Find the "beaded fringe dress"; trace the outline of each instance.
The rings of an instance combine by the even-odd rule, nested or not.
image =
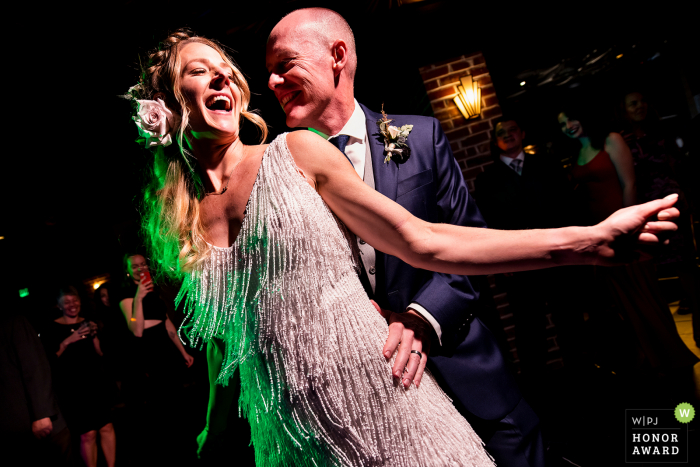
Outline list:
[[[371,304],[356,274],[357,257],[349,243],[347,230],[300,174],[286,145],[286,135],[279,136],[266,149],[248,204],[244,221],[235,243],[229,248],[212,247],[211,255],[185,279],[177,301],[184,301],[187,315],[182,331],[193,346],[217,337],[225,343],[224,361],[217,383],[225,385],[238,369],[242,386],[238,409],[250,422],[257,464],[276,466],[493,466],[480,439],[427,372],[419,389],[413,385],[407,390],[393,380],[391,372],[392,359],[388,363],[381,353],[388,333],[387,323]]]

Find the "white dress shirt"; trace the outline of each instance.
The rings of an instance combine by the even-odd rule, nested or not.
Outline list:
[[[350,137],[345,148],[345,155],[349,158],[360,178],[364,179],[365,154],[367,141],[367,131],[365,121],[365,114],[355,99],[355,107],[351,116],[339,133],[328,138],[328,139],[340,135],[346,135]]]
[[[355,106],[353,113],[340,132],[332,136],[326,138],[328,139],[340,135],[346,135],[350,137],[345,149],[345,154],[349,158],[360,178],[364,180],[366,148],[369,143],[367,135],[366,121],[366,117],[357,100],[354,100]],[[430,313],[422,306],[416,303],[412,303],[407,307],[414,310],[422,316],[431,324],[435,331],[441,346],[441,329],[440,325]]]

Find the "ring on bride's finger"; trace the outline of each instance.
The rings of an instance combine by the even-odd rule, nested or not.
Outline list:
[[[421,358],[422,360],[422,353],[416,350],[411,350],[410,354],[411,353],[413,353],[418,355],[420,360]]]

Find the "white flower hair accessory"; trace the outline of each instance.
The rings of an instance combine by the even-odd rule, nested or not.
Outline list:
[[[173,141],[174,134],[180,123],[181,118],[168,109],[162,99],[152,100],[142,100],[134,99],[138,104],[138,109],[133,118],[138,128],[140,136],[137,142],[142,143],[148,148],[161,145],[165,147],[169,146]]]
[[[410,149],[406,143],[409,135],[414,125],[404,125],[400,128],[388,124],[393,121],[388,118],[384,111],[382,105],[382,119],[377,121],[381,134],[384,138],[384,147],[386,156],[384,162],[387,163],[392,160],[398,164],[404,163],[410,158]]]

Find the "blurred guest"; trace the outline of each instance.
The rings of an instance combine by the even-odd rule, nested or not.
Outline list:
[[[561,164],[549,156],[541,154],[525,154],[523,147],[525,134],[519,122],[512,116],[505,116],[495,121],[492,153],[494,157],[494,163],[486,167],[485,171],[478,176],[475,183],[475,197],[480,210],[490,228],[509,230],[552,228],[569,225],[571,189]],[[536,386],[542,379],[548,357],[545,314],[551,312],[556,322],[560,347],[568,364],[572,362],[574,348],[578,347],[573,341],[583,322],[583,315],[572,310],[570,268],[557,268],[549,270],[531,271],[497,275],[497,282],[507,293],[509,304],[514,319],[517,351],[526,387]]]
[[[586,295],[593,294],[599,283],[608,293],[598,299],[601,304],[612,302],[615,313],[599,313],[598,318],[605,323],[600,329],[611,331],[606,338],[608,344],[617,343],[615,351],[618,367],[647,368],[662,371],[691,367],[699,360],[685,345],[679,335],[669,308],[660,293],[653,262],[646,257],[627,265],[606,269],[593,267],[588,281],[582,281],[578,284]],[[576,223],[580,225],[594,225],[616,210],[634,203],[636,198],[636,187],[633,159],[629,148],[620,134],[608,132],[598,124],[599,120],[587,112],[585,108],[573,105],[563,108],[558,115],[558,122],[564,135],[576,142],[572,162],[572,177],[575,184],[574,201]],[[598,308],[592,307],[590,311],[593,315]],[[611,321],[612,317],[619,317],[618,322]]]
[[[101,347],[104,353],[105,364],[111,377],[121,386],[129,359],[129,341],[132,337],[119,308],[110,298],[117,296],[109,282],[100,285],[95,292],[95,315],[101,325],[99,332]]]
[[[140,254],[128,254],[123,257],[127,281],[118,303],[131,333],[137,338],[135,351],[135,362],[140,367],[133,369],[146,377],[146,399],[162,399],[166,395],[172,396],[177,386],[183,383],[178,379],[182,366],[191,367],[194,358],[188,354],[177,335],[177,330],[167,315],[168,307],[151,280],[148,265],[144,256]],[[180,357],[184,360],[184,366],[178,362]]]
[[[70,432],[64,420],[53,395],[51,373],[48,361],[36,332],[24,317],[5,310],[0,316],[0,414],[0,445],[4,456],[17,455],[16,459],[23,465],[69,465],[71,454]]]
[[[659,199],[669,194],[679,193],[681,189],[675,169],[679,161],[679,151],[677,138],[663,126],[658,116],[649,106],[644,96],[638,92],[631,92],[624,95],[621,105],[622,109],[621,134],[629,147],[634,161],[638,197],[640,201]],[[674,251],[672,246],[664,253],[660,257],[668,256],[669,252]]]
[[[687,172],[692,176],[696,176],[700,171],[700,114],[697,114],[683,131],[684,151],[685,160],[689,162]],[[700,218],[698,207],[700,207],[700,187],[695,184],[685,185],[689,188],[687,194],[691,201],[691,205],[695,219]],[[693,335],[696,345],[700,347],[700,311],[693,312],[692,321]],[[697,292],[700,288],[695,288]]]
[[[111,334],[113,331],[112,314],[113,308],[110,301],[110,296],[109,283],[103,283],[94,291],[94,314],[92,316],[98,327],[101,348],[105,354],[111,354],[110,349],[113,340]],[[123,319],[118,320],[123,323]]]
[[[679,200],[676,206],[681,213],[677,223],[680,229],[670,236],[671,244],[655,257],[656,263],[671,268],[670,273],[679,277],[685,296],[679,309],[679,314],[698,313],[698,289],[700,285],[696,263],[696,254],[693,238],[691,210],[686,196],[679,182],[682,178],[678,170],[680,163],[680,153],[678,144],[683,144],[675,132],[663,127],[660,118],[649,106],[643,94],[636,92],[631,92],[624,95],[621,103],[622,117],[622,135],[631,150],[637,182],[638,201],[643,202],[662,198],[673,193],[679,194]]]
[[[85,464],[89,467],[97,466],[97,437],[99,433],[101,447],[108,466],[114,466],[116,451],[116,438],[114,428],[111,422],[111,410],[115,389],[106,376],[101,360],[102,354],[96,324],[80,317],[81,300],[76,289],[71,286],[59,290],[57,298],[58,307],[62,313],[61,317],[51,322],[40,334],[45,348],[53,364],[54,384],[59,404],[65,416],[72,433],[80,435],[80,453]]]
[[[130,379],[125,390],[126,403],[133,420],[137,420],[137,438],[148,437],[152,446],[160,446],[159,450],[148,450],[141,453],[143,463],[171,463],[181,459],[169,459],[181,449],[170,430],[160,428],[176,426],[179,420],[178,408],[184,397],[183,379],[185,369],[193,365],[193,357],[188,354],[180,341],[175,327],[168,316],[168,307],[159,289],[151,280],[148,264],[144,256],[136,253],[128,253],[124,256],[125,282],[118,303],[129,329],[133,335],[131,351]]]

